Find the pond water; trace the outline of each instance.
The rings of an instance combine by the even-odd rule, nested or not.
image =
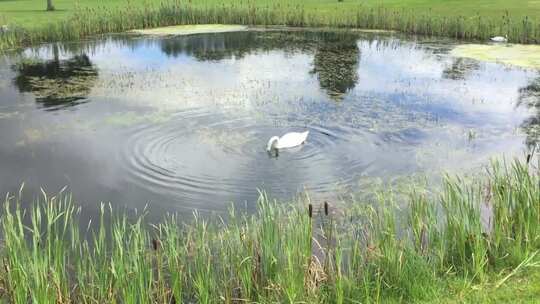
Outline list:
[[[82,205],[95,206],[101,201],[139,209],[147,204],[155,211],[225,210],[231,201],[253,209],[260,188],[266,190],[271,196],[286,199],[307,190],[313,200],[332,199],[362,190],[363,180],[376,178],[387,179],[416,174],[439,176],[440,172],[468,172],[488,163],[490,157],[519,155],[537,140],[540,99],[540,72],[452,57],[448,54],[458,42],[400,36],[396,34],[300,31],[249,31],[234,33],[206,34],[177,37],[110,36],[80,43],[46,45],[0,56],[0,193],[16,192],[24,181],[28,195],[37,195],[41,186],[51,194],[66,186]],[[264,149],[270,136],[304,130],[311,131],[307,143],[296,149],[281,151],[278,157],[270,157]]]

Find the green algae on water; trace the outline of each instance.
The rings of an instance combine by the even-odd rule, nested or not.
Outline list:
[[[197,25],[184,25],[161,27],[149,29],[136,29],[129,32],[146,35],[165,36],[171,36],[188,35],[210,33],[218,33],[233,32],[244,31],[248,29],[248,26],[238,25],[209,24],[201,24]]]
[[[148,114],[141,115],[141,114],[131,111],[123,113],[115,114],[107,117],[104,119],[104,123],[116,126],[125,127],[136,125],[142,123],[162,123],[167,121],[170,117],[170,115],[164,112],[159,112]]]
[[[466,44],[464,45],[460,45],[454,48],[451,53],[453,56],[470,58],[482,61],[494,62],[528,68],[540,69],[540,45],[503,44],[479,45],[481,44]]]
[[[394,30],[377,29],[359,28],[356,29],[351,29],[352,32],[370,33],[379,34],[392,34],[398,32]]]

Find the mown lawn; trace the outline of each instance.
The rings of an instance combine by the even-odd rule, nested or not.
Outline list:
[[[478,14],[487,17],[502,17],[507,11],[511,17],[529,16],[533,18],[540,16],[540,0],[411,0],[344,0],[340,3],[336,0],[239,0],[180,0],[195,6],[211,6],[235,3],[239,5],[248,3],[260,6],[285,5],[297,5],[302,6],[308,11],[317,11],[317,13],[347,11],[360,6],[367,7],[381,7],[396,9],[410,9],[422,12],[431,11],[435,15],[462,15],[468,17],[473,17]],[[41,26],[50,22],[59,20],[69,17],[78,7],[105,8],[109,9],[122,8],[128,6],[144,6],[150,4],[158,4],[160,0],[71,0],[52,0],[57,11],[51,12],[45,12],[46,0],[0,0],[0,24],[9,23],[14,23],[28,27]]]

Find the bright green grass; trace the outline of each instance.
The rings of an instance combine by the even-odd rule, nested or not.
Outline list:
[[[262,193],[258,203],[258,213],[253,215],[239,214],[232,210],[227,218],[195,216],[190,222],[169,216],[163,222],[151,224],[144,220],[144,214],[128,216],[117,212],[111,207],[101,204],[101,214],[88,225],[79,221],[80,210],[69,195],[46,196],[23,209],[19,195],[7,197],[0,215],[2,245],[0,249],[0,299],[13,303],[334,303],[534,303],[540,297],[540,177],[537,170],[517,161],[511,164],[494,163],[486,175],[467,178],[446,177],[440,192],[433,194],[416,185],[407,193],[384,190],[346,204],[327,207],[312,204],[308,198],[287,204],[274,202]],[[491,230],[482,224],[480,212],[483,205],[491,206],[493,213]]]
[[[264,26],[283,25],[295,27],[329,27],[395,30],[406,33],[484,41],[495,35],[507,35],[510,41],[516,43],[540,43],[540,16],[537,3],[522,2],[520,7],[514,1],[511,7],[507,8],[501,4],[490,7],[485,10],[479,10],[468,1],[456,1],[450,5],[445,2],[428,9],[427,2],[415,2],[406,7],[396,0],[389,3],[373,0],[366,0],[362,2],[331,2],[311,0],[260,0],[244,1],[222,0],[170,0],[156,1],[134,0],[130,2],[116,1],[86,1],[74,4],[58,0],[56,12],[46,12],[39,8],[41,4],[32,0],[27,1],[19,0],[12,1],[0,0],[0,6],[5,5],[3,21],[9,25],[8,33],[0,33],[0,49],[7,49],[47,42],[74,40],[83,39],[93,35],[144,28],[189,24],[235,24]],[[530,12],[534,17],[522,15]],[[487,7],[479,4],[478,8]]]
[[[341,2],[334,0],[254,0],[250,1],[240,0],[191,0],[193,6],[213,6],[224,3],[250,3],[262,7],[279,3],[286,3],[290,5],[301,5],[308,11],[315,11],[322,13],[346,12],[359,6],[370,7],[383,7],[391,9],[410,9],[420,12],[430,12],[435,15],[454,16],[461,15],[471,17],[479,14],[485,17],[500,17],[507,11],[514,18],[525,16],[540,16],[540,1],[536,0],[422,0],[345,0]],[[84,8],[104,8],[111,9],[122,8],[128,6],[128,0],[52,0],[57,10],[53,12],[45,12],[46,0],[0,0],[0,23],[15,23],[25,27],[41,26],[52,21],[65,19],[73,13],[77,6]],[[130,0],[129,5],[141,7],[147,3],[159,4],[160,0]]]
[[[448,301],[446,302],[461,303],[465,302],[472,303],[538,303],[540,300],[540,276],[540,269],[537,267],[523,272],[517,276],[512,278],[505,284],[497,288],[493,284],[477,285],[473,285],[469,288],[461,289],[460,291],[461,286],[455,286],[454,292],[455,294],[449,299],[443,299],[442,302]]]
[[[443,289],[432,299],[420,303],[446,303],[450,304],[467,303],[537,303],[540,298],[540,284],[536,284],[540,279],[540,269],[537,267],[533,267],[518,274],[510,279],[503,285],[497,287],[496,283],[501,277],[497,275],[492,275],[489,279],[490,281],[478,284],[471,283],[465,280],[461,280],[456,278],[448,279]]]

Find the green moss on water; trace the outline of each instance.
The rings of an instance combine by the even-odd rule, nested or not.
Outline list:
[[[161,27],[149,29],[136,29],[129,32],[146,35],[165,36],[190,35],[196,34],[211,33],[237,32],[240,31],[244,31],[248,29],[247,26],[237,25],[210,24],[209,24],[201,24],[197,25],[184,25]]]
[[[453,49],[451,53],[453,56],[470,58],[482,61],[495,62],[529,68],[540,69],[540,45],[501,44],[488,44],[484,45],[478,44],[466,44],[464,45],[460,45]]]
[[[125,127],[131,126],[143,123],[162,123],[166,121],[170,118],[170,115],[164,112],[158,112],[147,114],[142,114],[132,111],[121,113],[116,113],[109,116],[104,119],[104,123],[111,125]]]
[[[352,29],[351,31],[355,32],[368,33],[383,34],[387,34],[396,33],[396,31],[392,30],[374,29],[364,29],[360,28],[362,29]]]
[[[47,134],[41,129],[37,128],[29,127],[22,132],[20,139],[16,142],[15,141],[15,146],[20,147],[26,146],[35,143],[43,141],[47,136],[49,134]]]
[[[11,118],[19,114],[17,111],[13,111],[15,112],[0,112],[0,119],[6,119]]]

